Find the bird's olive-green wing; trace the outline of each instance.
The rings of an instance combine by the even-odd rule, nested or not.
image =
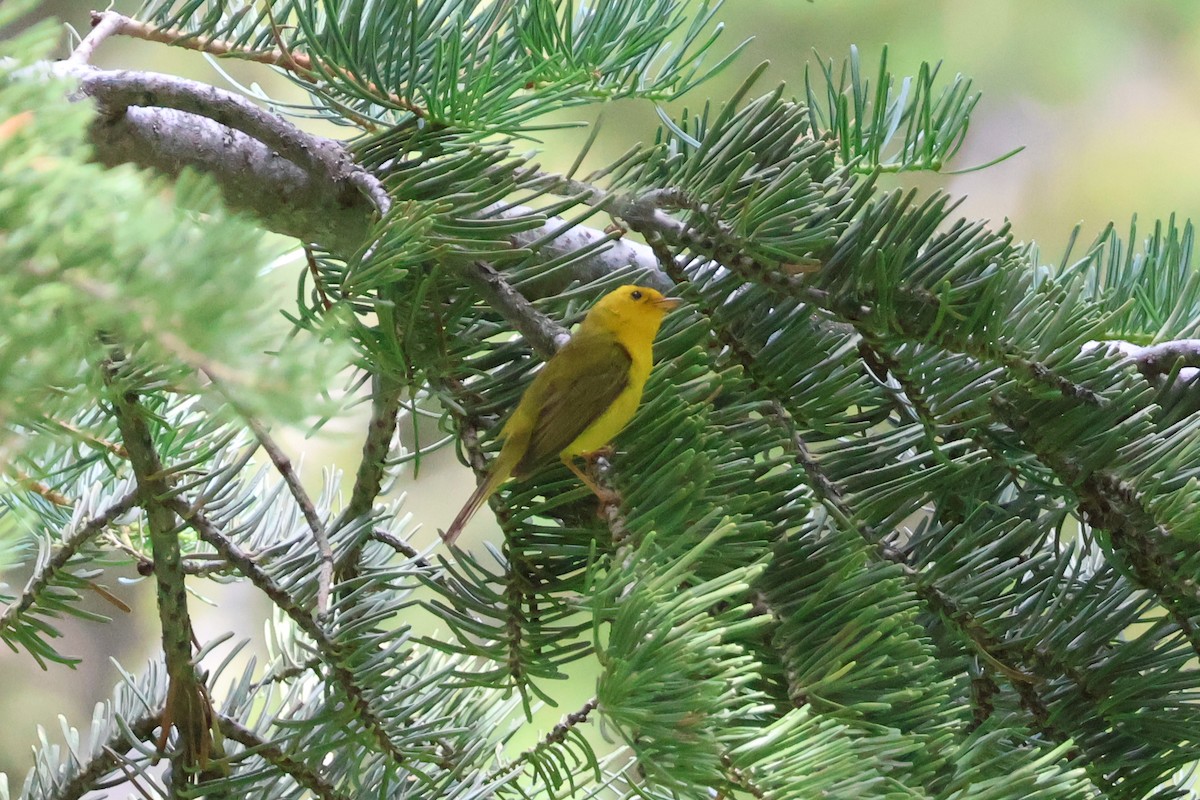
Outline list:
[[[632,360],[627,350],[611,336],[590,336],[577,334],[545,367],[530,387],[531,399],[538,409],[529,444],[514,473],[520,475],[526,474],[557,455],[603,414],[628,384]]]

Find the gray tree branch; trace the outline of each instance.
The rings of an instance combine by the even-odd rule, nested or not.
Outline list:
[[[391,207],[380,181],[356,165],[341,142],[308,134],[240,96],[198,82],[152,73],[97,70],[75,59],[55,64],[54,73],[79,81],[82,94],[95,99],[99,111],[89,133],[99,161],[109,167],[129,162],[173,178],[189,167],[213,177],[229,207],[255,217],[269,230],[316,244],[336,255],[348,256],[366,247],[374,217]],[[526,287],[530,298],[555,294],[572,280],[591,281],[628,266],[640,271],[647,283],[666,290],[673,286],[649,245],[552,216],[542,227],[511,236],[515,248],[527,248],[549,260],[585,251],[587,255],[552,277]],[[483,274],[474,263],[463,265],[473,283],[523,332],[534,333],[535,345],[545,352],[553,349],[562,333],[506,284]],[[1200,345],[1191,339],[1144,348],[1121,341],[1088,344],[1118,347],[1144,374],[1162,374],[1175,359],[1183,359],[1185,369],[1200,365]],[[651,193],[638,198],[603,197],[610,213],[654,232],[668,226],[677,232],[680,223],[665,212],[673,199]],[[525,216],[530,209],[512,206],[501,216]]]
[[[73,62],[59,62],[52,72],[78,82],[81,95],[95,101],[98,112],[89,132],[98,162],[110,167],[130,163],[173,178],[189,167],[214,179],[229,207],[257,218],[267,229],[308,242],[313,242],[338,255],[349,256],[365,244],[375,215],[391,206],[379,181],[354,164],[341,143],[302,132],[285,120],[258,107],[246,99],[214,87],[169,76],[128,71],[104,71]]]

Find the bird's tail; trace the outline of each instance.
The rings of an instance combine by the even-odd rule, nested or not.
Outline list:
[[[512,468],[504,469],[497,462],[482,483],[475,489],[449,527],[441,536],[447,545],[453,544],[470,518],[509,476]]]

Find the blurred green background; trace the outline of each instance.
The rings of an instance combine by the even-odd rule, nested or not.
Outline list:
[[[1012,222],[1017,239],[1039,241],[1046,259],[1057,260],[1074,224],[1082,223],[1086,242],[1112,219],[1123,232],[1135,212],[1146,230],[1154,219],[1174,212],[1189,218],[1200,206],[1200,6],[1190,0],[1100,4],[1078,1],[999,0],[967,2],[912,0],[861,1],[729,0],[717,16],[726,23],[725,48],[754,35],[743,57],[716,80],[698,90],[687,105],[695,110],[708,97],[718,101],[736,88],[753,65],[768,58],[773,64],[758,87],[763,93],[781,81],[801,93],[805,66],[820,57],[840,62],[856,44],[866,65],[874,65],[886,43],[894,75],[914,74],[921,60],[943,61],[944,74],[964,73],[983,94],[967,141],[951,170],[979,165],[1023,144],[1025,151],[995,167],[960,175],[897,176],[889,183],[942,189],[965,200],[959,210],[966,217]],[[115,575],[108,585],[135,609],[107,626],[63,621],[61,650],[85,659],[77,670],[54,665],[42,673],[25,654],[0,653],[0,705],[5,723],[0,729],[0,768],[18,788],[30,764],[38,724],[57,729],[60,712],[71,725],[85,725],[96,702],[107,698],[118,676],[110,657],[136,672],[153,652],[156,620],[149,583],[117,584]],[[424,462],[419,477],[403,475],[396,490],[407,492],[406,508],[425,524],[418,543],[432,544],[435,527],[444,527],[468,492],[472,480],[447,449]],[[227,82],[202,57],[153,44],[112,38],[101,47],[96,63],[103,67],[164,71],[225,86]],[[196,607],[200,641],[230,628],[262,645],[264,605],[252,588],[199,586],[219,604]],[[333,462],[351,473],[357,464],[361,418],[334,421],[316,441],[293,434],[284,441],[294,456],[305,452],[306,478],[317,486],[322,467]],[[653,137],[658,121],[653,108],[639,102],[605,106],[604,132],[591,156],[592,165]],[[587,134],[574,129],[547,138],[542,161],[551,170],[569,166]],[[261,83],[272,96],[286,96],[295,89],[264,67],[235,63],[228,68],[242,83]],[[38,16],[54,16],[86,33],[90,3],[65,0],[42,4]],[[486,512],[474,520],[463,543],[474,547],[496,531]],[[562,709],[569,710],[591,692],[585,685],[571,687]],[[116,2],[115,10],[134,14],[137,3]],[[97,599],[91,606],[104,614],[114,611]],[[19,588],[22,574],[0,576]],[[583,111],[563,118],[587,119]]]

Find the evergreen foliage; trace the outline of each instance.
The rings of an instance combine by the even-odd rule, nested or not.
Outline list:
[[[693,96],[738,53],[719,42],[718,2],[539,0],[271,0],[146,0],[144,37],[272,65],[308,91],[310,105],[286,110],[351,127],[347,149],[387,193],[356,252],[311,243],[295,303],[278,302],[262,273],[272,254],[254,221],[223,211],[217,186],[198,174],[172,181],[88,162],[87,134],[97,111],[42,67],[58,32],[44,25],[0,43],[0,287],[7,322],[0,334],[1,567],[29,561],[29,582],[5,594],[0,640],[40,662],[74,663],[54,624],[66,614],[103,622],[79,603],[107,568],[136,566],[157,588],[164,654],[126,675],[84,733],[41,734],[34,768],[20,788],[0,782],[0,797],[77,798],[129,781],[151,796],[543,798],[1187,798],[1199,739],[1200,405],[1193,382],[1200,297],[1190,224],[1160,223],[1143,244],[1107,229],[1085,250],[1050,264],[1003,228],[957,217],[952,197],[878,188],[879,173],[941,169],[960,147],[978,97],[961,76],[939,85],[937,66],[898,80],[882,61],[870,82],[858,56],[812,70],[798,99],[784,85],[759,95],[760,66],[733,96],[663,120],[658,137],[584,177],[544,173],[526,152],[549,111],[628,98],[657,102]],[[559,330],[607,289],[635,280],[670,286],[687,304],[665,321],[644,403],[611,462],[594,468],[621,496],[597,516],[593,496],[559,465],[504,488],[491,502],[505,541],[490,553],[416,552],[403,506],[379,499],[412,459],[450,441],[478,472],[496,450],[495,435]],[[362,463],[345,493],[332,470],[319,498],[308,498],[263,423],[333,417],[342,409],[316,386],[371,397]],[[197,573],[252,583],[272,604],[269,663],[231,666],[246,642],[191,642],[186,578]],[[556,701],[569,668],[586,662],[597,671],[594,698],[547,731],[531,731],[534,704]],[[623,234],[647,256],[597,272],[589,265]],[[560,237],[612,219],[621,228],[564,249]],[[420,441],[400,441],[397,416],[410,415]],[[610,756],[596,749],[600,726],[620,747]]]

